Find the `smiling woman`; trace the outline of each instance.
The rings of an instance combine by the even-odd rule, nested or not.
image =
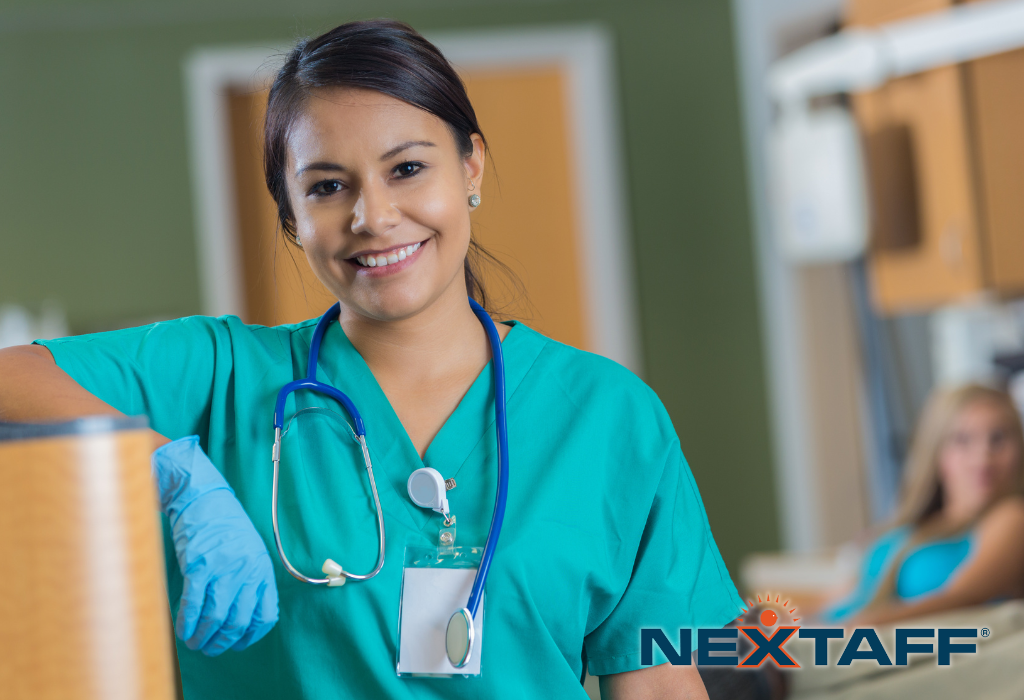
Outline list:
[[[484,142],[475,131],[466,140],[470,147],[465,155],[445,122],[437,116],[388,95],[359,87],[334,87],[314,90],[288,127],[283,189],[276,192],[283,225],[301,244],[315,274],[347,308],[361,315],[383,320],[411,316],[436,302],[437,293],[465,294],[476,279],[469,262],[471,193],[478,193],[484,165]],[[273,88],[268,108],[268,131],[277,121]],[[268,151],[273,151],[275,132],[268,132]],[[461,274],[465,281],[453,286],[453,277]]]
[[[487,304],[472,263],[471,217],[481,200],[487,148],[461,81],[438,50],[405,24],[380,20],[345,24],[292,50],[270,90],[265,133],[266,177],[282,226],[338,303],[322,319],[278,326],[245,325],[236,316],[186,318],[135,329],[46,342],[0,354],[0,414],[16,419],[145,411],[156,434],[155,470],[169,506],[168,573],[184,692],[190,698],[446,697],[450,698],[586,697],[579,680],[584,667],[600,678],[605,699],[707,697],[693,666],[643,667],[640,630],[719,627],[735,618],[742,605],[714,542],[696,485],[664,405],[638,377],[610,360],[553,341],[517,321],[495,324],[471,299]],[[474,672],[447,664],[444,620],[466,599],[470,581],[474,587],[462,629],[476,655]],[[402,563],[449,560],[457,513],[461,552],[487,544],[473,577],[439,575],[435,565],[408,577]],[[448,489],[443,514],[413,506],[407,481],[427,469]],[[290,441],[279,440],[286,422],[312,414],[349,413],[357,435],[297,426]],[[396,674],[412,655],[436,660],[435,679]],[[323,562],[324,580],[295,574],[319,568],[327,551],[344,560]],[[412,620],[430,633],[406,638]],[[266,542],[282,554],[269,565]],[[444,614],[437,626],[431,604]]]
[[[331,216],[344,216],[346,210],[360,219],[352,224],[361,229],[370,225],[365,218],[389,214],[369,206],[397,210],[396,197],[402,197],[401,208],[414,210],[421,233],[444,230],[450,240],[434,240],[435,253],[461,259],[467,292],[486,308],[488,303],[469,249],[477,256],[487,254],[472,242],[468,210],[479,204],[486,142],[461,80],[437,49],[416,33],[392,31],[367,23],[358,30],[346,24],[294,49],[270,89],[266,116],[264,157],[267,186],[276,202],[283,233],[304,248],[313,241],[317,225],[327,228]],[[359,144],[359,153],[330,153],[340,129],[350,137],[344,142]],[[348,254],[347,261],[364,255],[373,257],[373,268],[389,262],[386,248]],[[456,203],[443,199],[459,191],[451,186],[459,179],[466,194]],[[309,254],[310,264],[321,280],[316,264],[324,262],[324,252]],[[433,221],[442,212],[460,213],[459,221]],[[381,124],[392,126],[388,131],[395,143],[380,142]],[[428,242],[432,235],[392,247],[398,249]],[[352,191],[362,192],[362,199],[345,198]],[[468,202],[475,192],[475,205]]]

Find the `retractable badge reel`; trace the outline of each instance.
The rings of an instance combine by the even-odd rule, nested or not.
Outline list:
[[[432,468],[422,468],[416,470],[411,474],[407,483],[407,487],[410,498],[417,506],[430,509],[444,516],[444,527],[439,530],[439,545],[443,547],[453,546],[455,542],[455,529],[456,521],[455,516],[450,516],[446,491],[456,487],[455,479],[445,480],[438,471]]]
[[[436,547],[406,547],[399,629],[399,643],[397,669],[399,675],[447,677],[455,675],[479,675],[482,638],[483,607],[482,602],[472,625],[466,624],[453,632],[451,622],[452,611],[462,609],[465,601],[470,595],[483,553],[483,547],[456,547],[456,517],[450,513],[447,492],[456,486],[454,479],[445,480],[436,469],[422,468],[413,472],[407,483],[409,497],[417,506],[437,512],[445,519],[439,529]],[[454,633],[458,639],[449,639]]]

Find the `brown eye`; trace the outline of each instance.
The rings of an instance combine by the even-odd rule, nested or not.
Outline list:
[[[341,182],[337,180],[327,180],[316,183],[310,190],[310,194],[316,196],[326,196],[341,191],[343,186]]]
[[[395,167],[393,171],[397,177],[402,178],[413,176],[424,167],[422,163],[414,162],[404,162]]]

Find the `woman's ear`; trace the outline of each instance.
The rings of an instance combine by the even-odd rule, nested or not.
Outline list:
[[[464,160],[464,164],[468,181],[467,187],[476,194],[480,193],[484,171],[486,148],[483,139],[479,134],[475,133],[470,136],[473,146],[473,153]]]

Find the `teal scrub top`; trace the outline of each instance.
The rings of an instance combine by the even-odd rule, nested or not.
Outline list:
[[[461,698],[586,697],[580,685],[583,646],[592,676],[640,669],[640,628],[661,627],[673,640],[679,628],[720,627],[737,617],[743,604],[720,557],[695,483],[666,410],[654,392],[628,370],[607,359],[555,342],[515,321],[504,341],[510,469],[507,511],[485,591],[482,673],[479,677],[409,678],[396,675],[396,650],[405,547],[436,546],[441,515],[416,507],[407,496],[406,480],[413,470],[429,465],[458,483],[447,495],[457,522],[457,545],[483,546],[492,515],[497,475],[491,364],[479,375],[421,459],[376,380],[337,322],[328,327],[320,354],[318,377],[350,396],[362,414],[386,526],[386,563],[376,578],[335,588],[305,584],[287,574],[277,557],[271,522],[273,415],[275,396],[285,383],[305,375],[309,345],[316,320],[275,327],[252,326],[227,316],[186,318],[125,330],[42,342],[60,367],[86,389],[127,415],[146,414],[155,430],[173,440],[193,433],[234,490],[272,555],[280,599],[280,621],[266,637],[246,650],[210,658],[177,643],[184,693],[188,699],[369,697],[457,699]],[[359,449],[328,414],[312,411],[295,422],[283,443],[279,510],[283,541],[292,564],[315,577],[328,556],[356,574],[373,569],[378,547],[374,508]],[[183,582],[164,520],[169,599],[174,616]],[[326,397],[303,390],[287,401],[286,418],[305,407],[342,408]]]

